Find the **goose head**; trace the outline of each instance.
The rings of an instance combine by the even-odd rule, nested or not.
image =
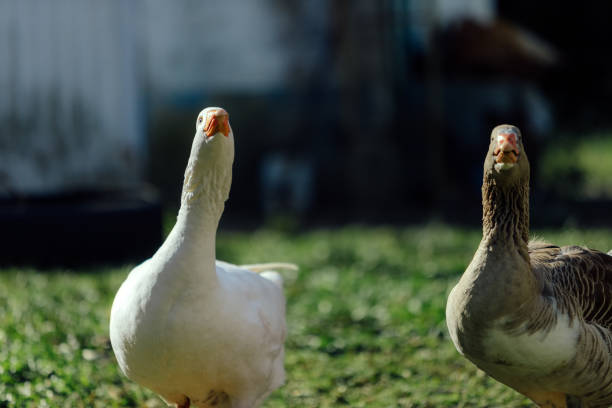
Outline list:
[[[196,130],[188,163],[185,174],[182,198],[183,204],[192,202],[203,193],[207,196],[213,198],[219,196],[223,202],[228,198],[231,181],[231,172],[234,156],[234,138],[232,129],[229,123],[229,114],[225,109],[218,107],[207,107],[198,114],[195,126]]]
[[[229,115],[225,109],[217,107],[208,107],[199,112],[196,122],[196,131],[192,148],[192,157],[195,153],[197,161],[214,161],[220,158],[219,155],[226,155],[233,162],[234,143],[232,130],[229,121]]]
[[[521,132],[516,126],[504,124],[495,127],[491,132],[489,149],[485,160],[484,169],[485,177],[495,180],[496,184],[503,185],[511,185],[529,178],[529,163],[524,148]]]

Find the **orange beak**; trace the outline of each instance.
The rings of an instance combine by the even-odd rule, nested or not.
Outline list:
[[[221,133],[225,136],[228,137],[230,131],[229,120],[229,114],[224,109],[220,108],[207,112],[206,120],[204,128],[207,138],[211,137],[217,133]]]
[[[517,136],[513,131],[509,133],[499,133],[497,136],[497,146],[494,151],[495,159],[496,163],[509,163],[513,164],[518,161],[519,153],[519,149],[518,145]]]

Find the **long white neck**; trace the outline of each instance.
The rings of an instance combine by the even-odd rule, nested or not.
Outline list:
[[[167,270],[174,274],[180,273],[187,279],[194,279],[201,283],[208,280],[210,284],[216,283],[217,278],[215,266],[216,250],[216,235],[218,224],[224,208],[224,203],[228,197],[231,183],[231,169],[233,154],[224,154],[223,149],[210,146],[211,153],[202,158],[198,151],[193,150],[186,170],[181,201],[181,207],[178,214],[177,221],[171,232],[154,257],[168,266]]]

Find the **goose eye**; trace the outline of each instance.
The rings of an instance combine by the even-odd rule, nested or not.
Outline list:
[[[198,119],[198,123],[201,123],[203,121],[203,117],[201,115]]]

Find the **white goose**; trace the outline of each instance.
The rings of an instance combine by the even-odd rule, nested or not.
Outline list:
[[[133,269],[117,293],[111,310],[110,329],[111,343],[121,370],[126,376],[159,394],[167,403],[186,408],[192,403],[200,407],[258,407],[269,393],[284,383],[285,304],[281,276],[269,269],[296,269],[292,264],[264,264],[241,267],[215,260],[215,241],[217,227],[230,189],[234,148],[234,139],[226,111],[220,108],[206,108],[198,116],[193,144],[185,175],[180,208],[176,224],[164,243],[152,257]]]

